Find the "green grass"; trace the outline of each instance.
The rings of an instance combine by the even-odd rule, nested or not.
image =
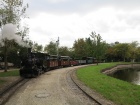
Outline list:
[[[136,85],[134,85],[130,83],[110,77],[100,72],[102,69],[109,68],[114,66],[119,63],[104,63],[106,64],[101,64],[94,66],[90,66],[77,70],[76,75],[77,73],[77,77],[89,87],[95,90],[101,94],[106,98],[110,100],[119,105],[140,105],[140,86]]]
[[[0,72],[0,77],[4,77],[15,76],[19,76],[19,70],[17,69],[14,70],[5,72]]]
[[[15,76],[19,76],[19,70],[17,69],[13,69],[12,71],[2,72],[0,72],[0,77],[8,77]],[[0,79],[0,87],[7,82],[8,81],[6,81],[2,79]]]

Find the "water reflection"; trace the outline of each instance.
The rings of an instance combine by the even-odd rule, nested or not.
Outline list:
[[[115,77],[115,78],[123,80],[129,82],[139,85],[140,85],[140,68],[138,69],[134,69],[130,68],[132,69],[126,69],[120,70],[112,74],[109,74],[109,76]]]

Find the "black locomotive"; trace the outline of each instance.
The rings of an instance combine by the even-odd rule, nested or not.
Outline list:
[[[36,77],[41,74],[49,70],[58,68],[63,67],[75,66],[83,64],[90,64],[94,63],[94,61],[93,57],[84,57],[80,60],[75,60],[71,58],[68,56],[63,56],[51,55],[44,53],[35,52],[31,52],[31,47],[30,49],[29,47],[27,56],[22,59],[21,61],[20,76],[23,77]]]
[[[47,54],[39,53],[35,53],[31,52],[31,50],[29,47],[28,52],[28,53],[26,57],[21,60],[20,77],[21,75],[22,77],[29,76],[34,76],[35,77],[44,72],[47,70],[47,62],[49,58],[49,55]]]

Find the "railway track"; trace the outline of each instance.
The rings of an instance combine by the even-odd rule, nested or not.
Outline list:
[[[92,100],[95,101],[96,104],[94,105],[98,104],[96,105],[117,105],[115,104],[111,101],[106,99],[101,95],[95,91],[93,90],[92,90],[86,86],[80,81],[78,79],[76,76],[76,70],[71,70],[73,71],[70,71],[71,80],[75,83],[75,86],[76,84],[78,88],[88,97]]]
[[[76,91],[74,92],[78,91],[77,92],[79,91],[80,95],[81,93],[88,97],[88,101],[91,101],[89,102],[94,104],[92,105],[104,105],[98,101],[94,98],[92,97],[84,91],[81,87],[82,86],[80,86],[76,83],[74,79],[76,79],[72,77],[74,76],[72,76],[75,70],[72,70],[67,72],[67,76],[68,84],[69,82],[71,86],[70,87]],[[87,104],[89,104],[88,102]],[[81,91],[81,92],[80,93],[80,91]]]
[[[14,92],[27,82],[31,79],[27,79],[21,78],[19,79],[9,86],[7,86],[4,90],[0,91],[0,105],[3,105],[14,93]]]

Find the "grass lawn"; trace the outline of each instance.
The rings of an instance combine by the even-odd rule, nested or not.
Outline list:
[[[110,77],[100,72],[103,69],[108,68],[114,66],[119,63],[103,63],[105,64],[101,64],[94,66],[89,66],[84,68],[80,68],[76,73],[78,78],[83,82],[89,87],[95,90],[101,94],[106,98],[110,100],[119,105],[140,105],[140,86],[136,85],[120,80],[116,79],[112,77]]]
[[[19,70],[17,69],[14,70],[5,72],[0,72],[0,77],[4,77],[13,76],[19,76]]]
[[[8,81],[3,80],[3,77],[8,77],[15,76],[19,76],[19,70],[17,69],[13,69],[15,70],[4,72],[0,72],[0,78],[1,76],[0,81],[0,87]]]

